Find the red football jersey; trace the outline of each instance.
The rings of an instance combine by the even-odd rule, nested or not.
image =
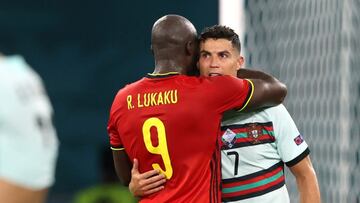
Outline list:
[[[193,77],[172,73],[159,75],[150,75],[121,89],[116,96],[111,109],[108,130],[111,146],[116,149],[124,148],[130,159],[138,158],[139,162],[139,169],[141,173],[154,169],[158,169],[164,173],[168,179],[163,190],[152,195],[143,197],[140,202],[152,202],[156,203],[169,202],[220,202],[219,173],[218,167],[220,160],[214,160],[218,155],[217,136],[220,129],[220,122],[224,111],[235,108],[242,108],[249,101],[252,90],[252,86],[249,81],[239,79],[229,76],[205,77]]]

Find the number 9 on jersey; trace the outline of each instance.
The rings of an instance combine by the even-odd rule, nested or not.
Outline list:
[[[161,155],[165,168],[163,171],[158,163],[153,163],[152,166],[155,170],[158,170],[165,175],[167,179],[171,178],[173,174],[173,171],[169,154],[167,146],[166,133],[164,124],[160,119],[154,117],[147,119],[144,123],[142,129],[144,141],[146,148],[150,153],[155,154]],[[158,141],[158,146],[154,147],[151,140],[151,135],[150,128],[155,127],[157,131]]]

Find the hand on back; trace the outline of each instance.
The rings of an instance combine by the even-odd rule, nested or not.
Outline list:
[[[133,163],[133,167],[131,171],[131,181],[129,185],[129,189],[132,194],[136,197],[146,196],[152,194],[161,190],[164,189],[164,185],[166,181],[165,175],[160,173],[158,170],[153,170],[142,173],[139,172],[138,167],[139,164],[137,159],[134,159]]]

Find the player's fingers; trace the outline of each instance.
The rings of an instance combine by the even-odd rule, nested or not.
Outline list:
[[[138,168],[138,160],[135,158],[133,161],[133,166],[131,171],[132,175],[134,173],[139,173]]]
[[[148,171],[146,172],[141,174],[141,178],[147,179],[148,178],[159,174],[159,171],[157,170],[150,170],[152,171]]]
[[[164,186],[160,186],[149,190],[144,191],[143,195],[144,194],[145,195],[149,195],[164,189]]]
[[[166,180],[165,178],[160,179],[156,178],[158,179],[153,179],[151,183],[144,184],[143,190],[145,191],[153,189],[162,185],[165,184]]]
[[[144,185],[148,185],[159,181],[162,180],[165,182],[166,181],[165,176],[166,175],[160,174],[153,176],[145,180],[144,181]]]

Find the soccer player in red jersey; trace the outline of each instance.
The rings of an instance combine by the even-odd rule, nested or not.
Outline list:
[[[207,77],[193,77],[184,75],[195,66],[198,50],[197,33],[192,23],[182,16],[174,15],[167,15],[155,22],[152,31],[152,48],[155,60],[155,69],[153,73],[125,87],[118,92],[111,107],[108,127],[108,131],[113,152],[116,171],[125,185],[130,182],[131,161],[135,158],[140,159],[139,171],[143,172],[156,169],[166,177],[167,181],[164,189],[157,193],[142,197],[139,202],[220,202],[219,174],[219,152],[217,135],[220,129],[220,120],[224,111],[235,108],[239,109],[269,106],[281,103],[286,94],[286,89],[284,85],[274,78],[269,76],[261,80],[243,80],[229,76]]]

